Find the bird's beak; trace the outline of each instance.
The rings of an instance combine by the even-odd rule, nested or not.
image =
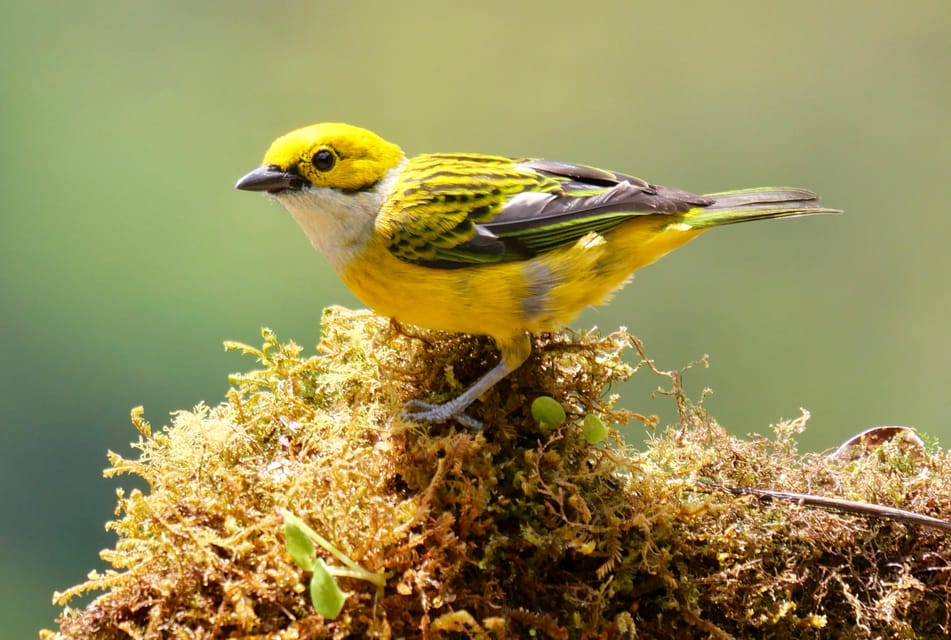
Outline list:
[[[306,182],[300,175],[284,171],[275,165],[265,165],[253,170],[239,179],[235,186],[235,189],[251,191],[266,191],[270,193],[274,193],[285,190],[300,190]]]

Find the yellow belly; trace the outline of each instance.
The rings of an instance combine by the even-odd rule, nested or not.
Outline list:
[[[560,329],[569,323],[587,306],[603,303],[639,268],[652,262],[698,235],[702,231],[670,225],[670,217],[646,216],[632,220],[605,234],[589,234],[574,244],[527,260],[449,269],[423,267],[397,259],[380,243],[372,243],[339,274],[349,288],[374,311],[405,323],[427,328],[491,336],[505,339],[525,333]]]

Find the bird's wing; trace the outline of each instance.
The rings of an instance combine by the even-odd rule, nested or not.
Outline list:
[[[518,160],[495,156],[449,154],[430,154],[411,158],[377,220],[377,231],[383,236],[391,252],[403,260],[433,267],[450,268],[523,259],[573,243],[590,232],[604,232],[637,215],[676,214],[713,203],[711,198],[651,184],[637,178],[581,165],[540,160]]]

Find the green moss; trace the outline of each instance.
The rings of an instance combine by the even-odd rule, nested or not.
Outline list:
[[[679,373],[656,370],[637,341],[622,331],[606,336],[566,333],[536,337],[533,357],[470,410],[486,427],[477,433],[446,425],[424,428],[399,417],[411,398],[443,401],[494,364],[497,354],[487,339],[427,332],[412,334],[370,313],[328,309],[317,356],[303,357],[300,348],[265,331],[263,348],[240,347],[258,359],[261,369],[236,376],[224,404],[176,413],[169,427],[154,432],[137,411],[132,419],[141,436],[137,461],[111,453],[109,475],[130,473],[146,479],[150,490],[120,493],[113,529],[119,541],[102,555],[114,568],[54,597],[62,605],[85,592],[101,592],[85,609],[65,609],[57,631],[42,632],[47,640],[182,637],[341,638],[345,637],[598,638],[815,638],[938,637],[950,627],[947,536],[902,525],[729,495],[701,482],[810,492],[885,503],[943,518],[951,517],[951,458],[938,448],[911,456],[887,447],[849,461],[797,452],[794,439],[807,417],[774,426],[774,437],[733,438],[682,392]],[[334,575],[348,596],[339,617],[325,620],[311,606],[307,577],[287,551],[281,509],[294,513],[335,550],[316,552],[333,571],[342,557],[387,580],[382,588],[338,570]],[[637,372],[656,376],[679,409],[680,421],[654,436],[643,452],[627,448],[613,427],[636,418],[651,426],[657,419],[618,409],[604,390]],[[548,395],[567,411],[567,422],[555,428],[532,419],[531,401]],[[594,447],[585,439],[585,416],[598,415],[610,435]],[[622,357],[632,347],[641,364],[632,368]]]

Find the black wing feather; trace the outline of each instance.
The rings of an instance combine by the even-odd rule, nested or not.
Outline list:
[[[652,184],[635,177],[576,164],[542,160],[525,160],[517,165],[557,179],[560,189],[550,192],[527,192],[514,196],[500,212],[487,221],[476,223],[476,236],[448,250],[440,249],[437,259],[420,263],[441,268],[458,268],[480,263],[493,263],[527,258],[574,242],[591,232],[603,233],[634,217],[646,215],[673,215],[713,204],[714,199],[684,191]]]

